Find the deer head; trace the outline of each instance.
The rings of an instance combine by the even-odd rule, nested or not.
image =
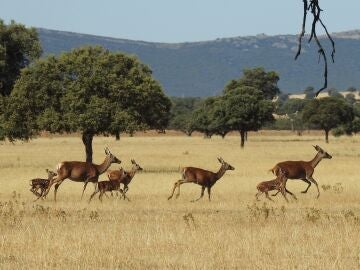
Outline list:
[[[53,177],[57,176],[57,173],[54,172],[50,170],[46,169],[46,171],[48,175],[48,179],[52,179]]]
[[[110,163],[116,163],[120,164],[121,163],[121,159],[120,161],[116,156],[112,154],[108,148],[107,146],[104,150],[105,150],[105,154],[106,154],[110,161]]]
[[[235,168],[226,162],[220,157],[218,157],[218,161],[221,163],[222,167],[226,170],[234,170]]]
[[[135,166],[132,167],[136,170],[143,170],[143,168],[141,168],[139,164],[136,163],[134,159],[131,159],[131,163]]]
[[[325,151],[320,147],[317,145],[316,145],[312,147],[316,148],[314,149],[322,156],[320,157],[330,159],[333,157]]]

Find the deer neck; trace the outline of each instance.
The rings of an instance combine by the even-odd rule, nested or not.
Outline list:
[[[100,164],[99,165],[95,165],[99,173],[100,174],[104,173],[111,165],[112,163],[110,158],[108,157],[110,156],[106,156],[105,160]]]
[[[322,159],[323,157],[321,156],[319,152],[318,152],[314,158],[309,162],[312,167],[315,168]]]
[[[133,167],[129,173],[130,180],[131,179],[132,179],[136,173],[137,171],[137,170],[134,166],[134,169]]]
[[[225,173],[226,171],[224,167],[225,166],[221,166],[217,173],[215,173],[215,181],[219,180]]]

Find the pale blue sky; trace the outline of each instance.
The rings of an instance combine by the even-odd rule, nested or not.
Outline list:
[[[210,40],[218,38],[251,35],[262,33],[270,35],[279,34],[299,34],[302,16],[302,0],[175,0],[47,0],[0,0],[0,18],[7,23],[12,19],[27,26],[37,27],[128,39],[163,42],[177,42]],[[346,0],[342,1],[328,0],[320,0],[321,5],[324,10],[323,19],[330,32],[335,32],[360,28],[360,0]],[[339,2],[347,4],[339,7]]]

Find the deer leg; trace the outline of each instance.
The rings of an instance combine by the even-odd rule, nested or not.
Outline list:
[[[278,196],[276,195],[280,192],[279,189],[276,193],[271,195],[272,196]]]
[[[209,201],[211,201],[211,187],[207,187],[208,197]]]
[[[129,202],[131,200],[125,195],[127,194],[123,193],[124,199],[125,200],[126,198]]]
[[[37,190],[38,189],[34,190],[31,190],[37,197],[38,198],[33,201],[34,202],[40,199],[40,198],[43,199],[42,194],[44,193],[42,192],[43,193],[38,193]]]
[[[281,188],[281,192],[284,197],[287,203],[288,202],[289,202],[286,196],[286,192],[285,189],[287,188],[283,187]]]
[[[126,194],[129,189],[127,185],[124,187],[123,194],[122,192],[124,201],[125,199],[126,198],[129,202],[130,200],[126,195]]]
[[[60,181],[65,180],[63,179],[59,179],[59,181],[56,177],[55,179],[53,178],[54,179],[50,180],[49,184],[46,190],[42,196],[42,197],[46,197],[50,190],[52,185],[55,183],[59,182]]]
[[[89,179],[86,179],[84,185],[82,193],[81,200],[83,198],[84,192],[88,183],[90,182],[91,178],[87,178]]]
[[[309,180],[316,185],[318,193],[317,198],[319,198],[320,194],[320,193],[319,189],[318,184],[315,179],[311,176],[309,176],[309,179],[307,180]]]
[[[257,201],[260,201],[258,197],[264,192],[259,191],[255,196]],[[274,196],[273,194],[272,196]]]
[[[293,193],[288,190],[287,190],[286,186],[285,189],[286,193],[289,193],[296,201],[297,199],[297,198]]]
[[[101,202],[102,204],[102,197],[105,192],[106,191],[100,191],[99,198],[99,199]]]
[[[30,190],[35,196],[39,197],[42,195],[36,191],[38,190],[34,188],[33,188],[30,189]]]
[[[270,200],[270,201],[274,201],[269,197],[268,191],[265,191],[266,198]]]
[[[192,183],[190,182],[186,182],[188,181],[181,179],[183,180],[179,180],[177,183],[178,191],[176,195],[176,199],[179,197],[180,193],[180,186],[185,183]]]
[[[177,189],[178,183],[182,180],[179,180],[175,182],[174,185],[171,195],[168,197],[168,201],[169,200],[173,197],[176,187]]]
[[[55,184],[54,189],[54,199],[56,203],[56,199],[57,191],[59,187],[63,181],[63,180]]]
[[[124,185],[123,194],[122,192],[123,198],[124,201],[126,197],[128,200],[129,202],[129,200],[126,195],[126,193],[128,190],[129,189],[127,185]]]
[[[307,193],[307,192],[311,185],[311,182],[306,178],[302,178],[304,179],[300,179],[308,184],[308,188],[307,186],[306,190],[305,190],[300,193]]]
[[[199,198],[195,200],[190,201],[192,202],[195,202],[199,200],[203,197],[205,189],[205,186],[202,186],[201,189],[201,194]]]
[[[88,203],[90,203],[90,202],[95,195],[99,192],[99,190],[95,190],[91,196],[90,197]]]

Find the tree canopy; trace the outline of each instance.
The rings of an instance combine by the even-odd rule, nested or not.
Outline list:
[[[92,161],[92,137],[99,134],[114,135],[120,132],[132,131],[145,128],[150,128],[162,130],[167,126],[171,104],[169,99],[165,96],[158,82],[151,77],[151,70],[134,57],[119,53],[112,53],[100,47],[88,47],[76,48],[70,52],[64,53],[57,57],[49,56],[38,61],[29,67],[22,70],[21,76],[16,82],[14,89],[7,103],[7,109],[5,113],[5,129],[6,135],[10,140],[21,139],[29,139],[43,130],[53,133],[58,132],[81,132],[86,151],[86,161]]]
[[[311,101],[307,103],[303,111],[303,121],[309,124],[322,129],[325,131],[325,140],[327,144],[329,142],[328,135],[330,130],[344,124],[351,123],[354,118],[354,112],[352,106],[346,103],[345,99],[341,98],[333,97],[326,97],[324,98],[311,100]]]
[[[42,51],[36,28],[26,28],[23,24],[18,24],[13,21],[7,26],[0,18],[0,95],[9,95],[13,87],[13,84],[20,74],[20,70],[28,65],[32,61],[40,57]]]
[[[253,87],[245,86],[240,86],[230,91],[226,91],[223,97],[223,105],[225,108],[226,121],[229,129],[239,131],[241,139],[241,147],[244,147],[245,139],[245,135],[247,131],[256,131],[262,127],[266,122],[270,122],[274,120],[272,113],[274,109],[274,105],[271,101],[264,98],[263,92]]]
[[[271,71],[267,72],[261,67],[256,67],[258,68],[246,69],[243,70],[243,76],[237,80],[231,80],[224,89],[224,93],[243,86],[248,87],[252,87],[258,90],[263,94],[264,98],[271,100],[277,96],[280,92],[277,84],[279,80],[279,75],[275,71]]]

